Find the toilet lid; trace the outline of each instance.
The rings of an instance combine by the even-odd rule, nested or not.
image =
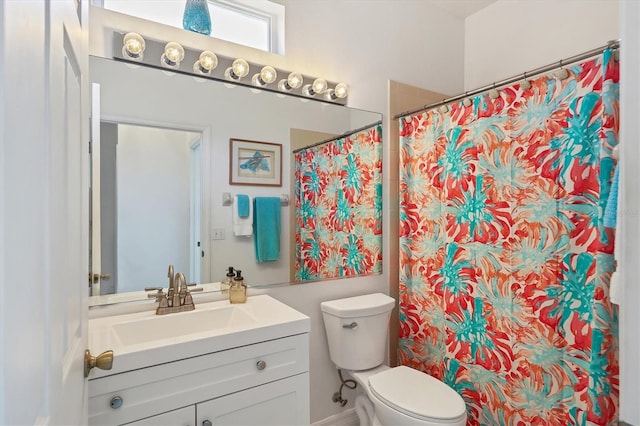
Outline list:
[[[405,366],[399,366],[374,375],[369,378],[369,385],[372,393],[386,404],[407,415],[418,418],[440,420],[450,420],[455,419],[465,414],[466,406],[460,395],[444,383],[429,375]]]

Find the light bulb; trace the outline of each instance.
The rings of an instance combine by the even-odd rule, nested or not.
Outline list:
[[[292,89],[296,89],[300,87],[301,86],[303,82],[303,78],[301,74],[296,72],[291,72],[293,73],[290,73],[287,79],[287,83]]]
[[[169,42],[165,48],[165,54],[168,59],[173,62],[180,62],[184,57],[184,50],[181,45],[175,42]]]
[[[218,63],[218,59],[216,55],[212,52],[208,51],[204,51],[199,55],[199,60],[194,63],[193,69],[196,73],[200,74],[209,75],[212,70],[216,68]]]
[[[317,94],[313,90],[313,89],[310,84],[304,84],[306,85],[302,86],[302,94],[306,96],[313,97]]]
[[[339,83],[335,86],[334,91],[334,93],[336,97],[341,99],[346,98],[349,94],[350,89],[348,85],[345,83]]]
[[[291,86],[289,86],[286,79],[283,79],[279,81],[278,85],[278,89],[282,91],[288,92],[292,90]]]
[[[179,43],[175,42],[170,42],[166,44],[164,52],[161,58],[161,64],[166,67],[173,68],[177,68],[180,66],[180,62],[184,59],[184,49]]]
[[[123,41],[122,56],[136,61],[140,61],[143,59],[143,55],[146,45],[144,40],[139,34],[131,32],[133,33],[128,33],[124,36]]]
[[[303,78],[301,74],[296,72],[291,72],[286,79],[282,79],[278,84],[278,88],[282,91],[288,92],[301,86],[303,82]]]
[[[269,66],[264,66],[259,74],[255,74],[252,78],[252,85],[263,87],[274,82],[277,77],[277,72],[273,67]]]
[[[302,89],[302,93],[306,96],[312,97],[316,95],[316,94],[320,94],[324,93],[327,89],[327,82],[323,79],[319,78],[314,80],[312,84],[305,85]]]
[[[264,66],[266,67],[263,67],[260,73],[260,77],[262,81],[266,84],[270,84],[274,82],[275,81],[277,77],[277,73],[275,69],[273,67],[269,66]]]
[[[315,80],[314,80],[312,84],[312,90],[317,94],[322,94],[326,91],[328,86],[326,80],[319,78]]]
[[[307,84],[303,86],[301,90],[303,95],[307,96],[312,97],[316,94],[315,93],[312,88],[311,84]]]
[[[349,93],[349,86],[345,83],[338,83],[334,89],[327,89],[325,92],[325,98],[328,100],[335,100],[339,98],[342,99],[347,97]]]
[[[241,58],[237,58],[239,59],[234,60],[232,64],[232,71],[237,77],[237,79],[239,79],[246,76],[249,72],[249,65],[247,61]]]

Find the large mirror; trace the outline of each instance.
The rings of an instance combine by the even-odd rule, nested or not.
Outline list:
[[[295,204],[293,198],[294,150],[380,121],[381,114],[200,78],[98,57],[90,57],[91,81],[100,85],[100,162],[94,166],[100,168],[100,230],[93,229],[93,238],[100,241],[100,258],[102,279],[100,294],[140,291],[145,287],[166,287],[168,265],[185,274],[189,282],[204,283],[222,281],[229,266],[242,270],[246,281],[254,286],[293,282]],[[256,262],[253,238],[234,235],[233,205],[227,205],[237,195],[256,197],[279,197],[281,201],[280,253],[276,261]],[[230,185],[230,170],[232,151],[231,139],[281,145],[281,186],[251,184]]]

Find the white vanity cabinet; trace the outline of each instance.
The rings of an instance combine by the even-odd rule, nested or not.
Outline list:
[[[104,375],[89,381],[89,425],[119,425],[124,424],[147,425],[196,425],[200,426],[217,425],[309,425],[309,333],[301,333],[204,354],[197,356],[110,375]],[[118,361],[116,352],[113,365]]]

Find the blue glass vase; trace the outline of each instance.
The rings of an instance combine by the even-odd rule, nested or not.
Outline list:
[[[183,28],[190,31],[206,35],[211,35],[211,20],[207,0],[187,0],[186,3],[183,16]]]

